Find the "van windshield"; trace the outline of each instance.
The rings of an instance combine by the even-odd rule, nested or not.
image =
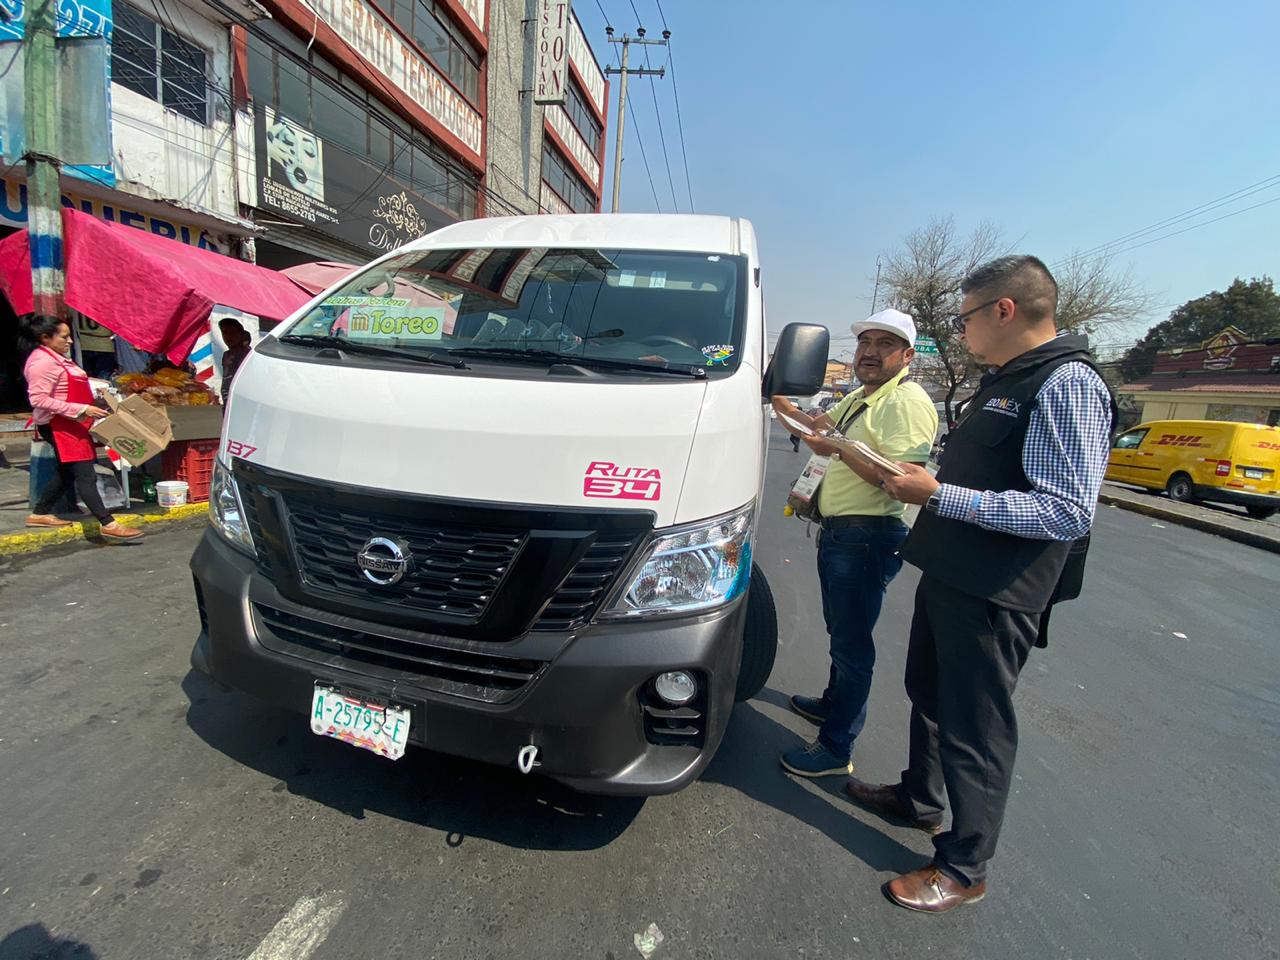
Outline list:
[[[411,352],[459,351],[470,361],[490,354],[496,362],[585,361],[635,368],[699,368],[711,376],[736,369],[742,344],[745,307],[745,259],[725,254],[598,249],[480,248],[421,251],[396,256],[360,273],[326,297],[285,331],[290,342],[339,338]]]

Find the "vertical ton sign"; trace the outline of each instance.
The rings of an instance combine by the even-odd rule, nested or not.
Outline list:
[[[568,34],[570,15],[570,0],[538,0],[537,34],[536,39],[537,62],[535,80],[534,102],[538,104],[564,104],[566,98]]]

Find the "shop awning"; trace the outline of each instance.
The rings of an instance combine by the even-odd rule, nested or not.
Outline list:
[[[167,356],[175,364],[185,360],[199,336],[208,331],[209,316],[215,303],[275,321],[283,320],[311,298],[293,282],[277,272],[130,227],[104,221],[78,211],[62,209],[67,305],[111,330],[139,349]],[[28,233],[21,230],[0,242],[0,286],[18,315],[33,310]]]
[[[280,272],[314,297],[361,268],[354,264],[332,261],[317,261],[284,268]]]

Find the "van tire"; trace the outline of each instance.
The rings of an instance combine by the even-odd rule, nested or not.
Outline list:
[[[1247,513],[1252,518],[1260,520],[1266,520],[1277,513],[1277,508],[1265,506],[1246,506]]]
[[[1170,499],[1176,502],[1191,502],[1195,501],[1191,477],[1184,473],[1176,473],[1170,477],[1166,488]]]
[[[745,702],[758,694],[768,680],[776,659],[778,644],[778,632],[776,608],[769,584],[760,568],[753,563],[747,599],[747,606],[740,664],[734,702]]]

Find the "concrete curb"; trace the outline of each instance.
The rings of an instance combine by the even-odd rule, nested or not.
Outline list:
[[[102,542],[98,535],[98,525],[95,521],[73,522],[70,526],[55,528],[29,528],[21,533],[0,535],[0,557],[32,553],[54,545],[78,541]],[[148,514],[120,514],[117,519],[129,526],[146,528],[204,516],[208,511],[208,503],[193,503],[170,509],[162,513]]]
[[[1099,494],[1099,502],[1198,530],[1275,553],[1280,553],[1280,537],[1243,529],[1207,518],[1187,515],[1153,500],[1148,502],[1115,495],[1104,491]]]

